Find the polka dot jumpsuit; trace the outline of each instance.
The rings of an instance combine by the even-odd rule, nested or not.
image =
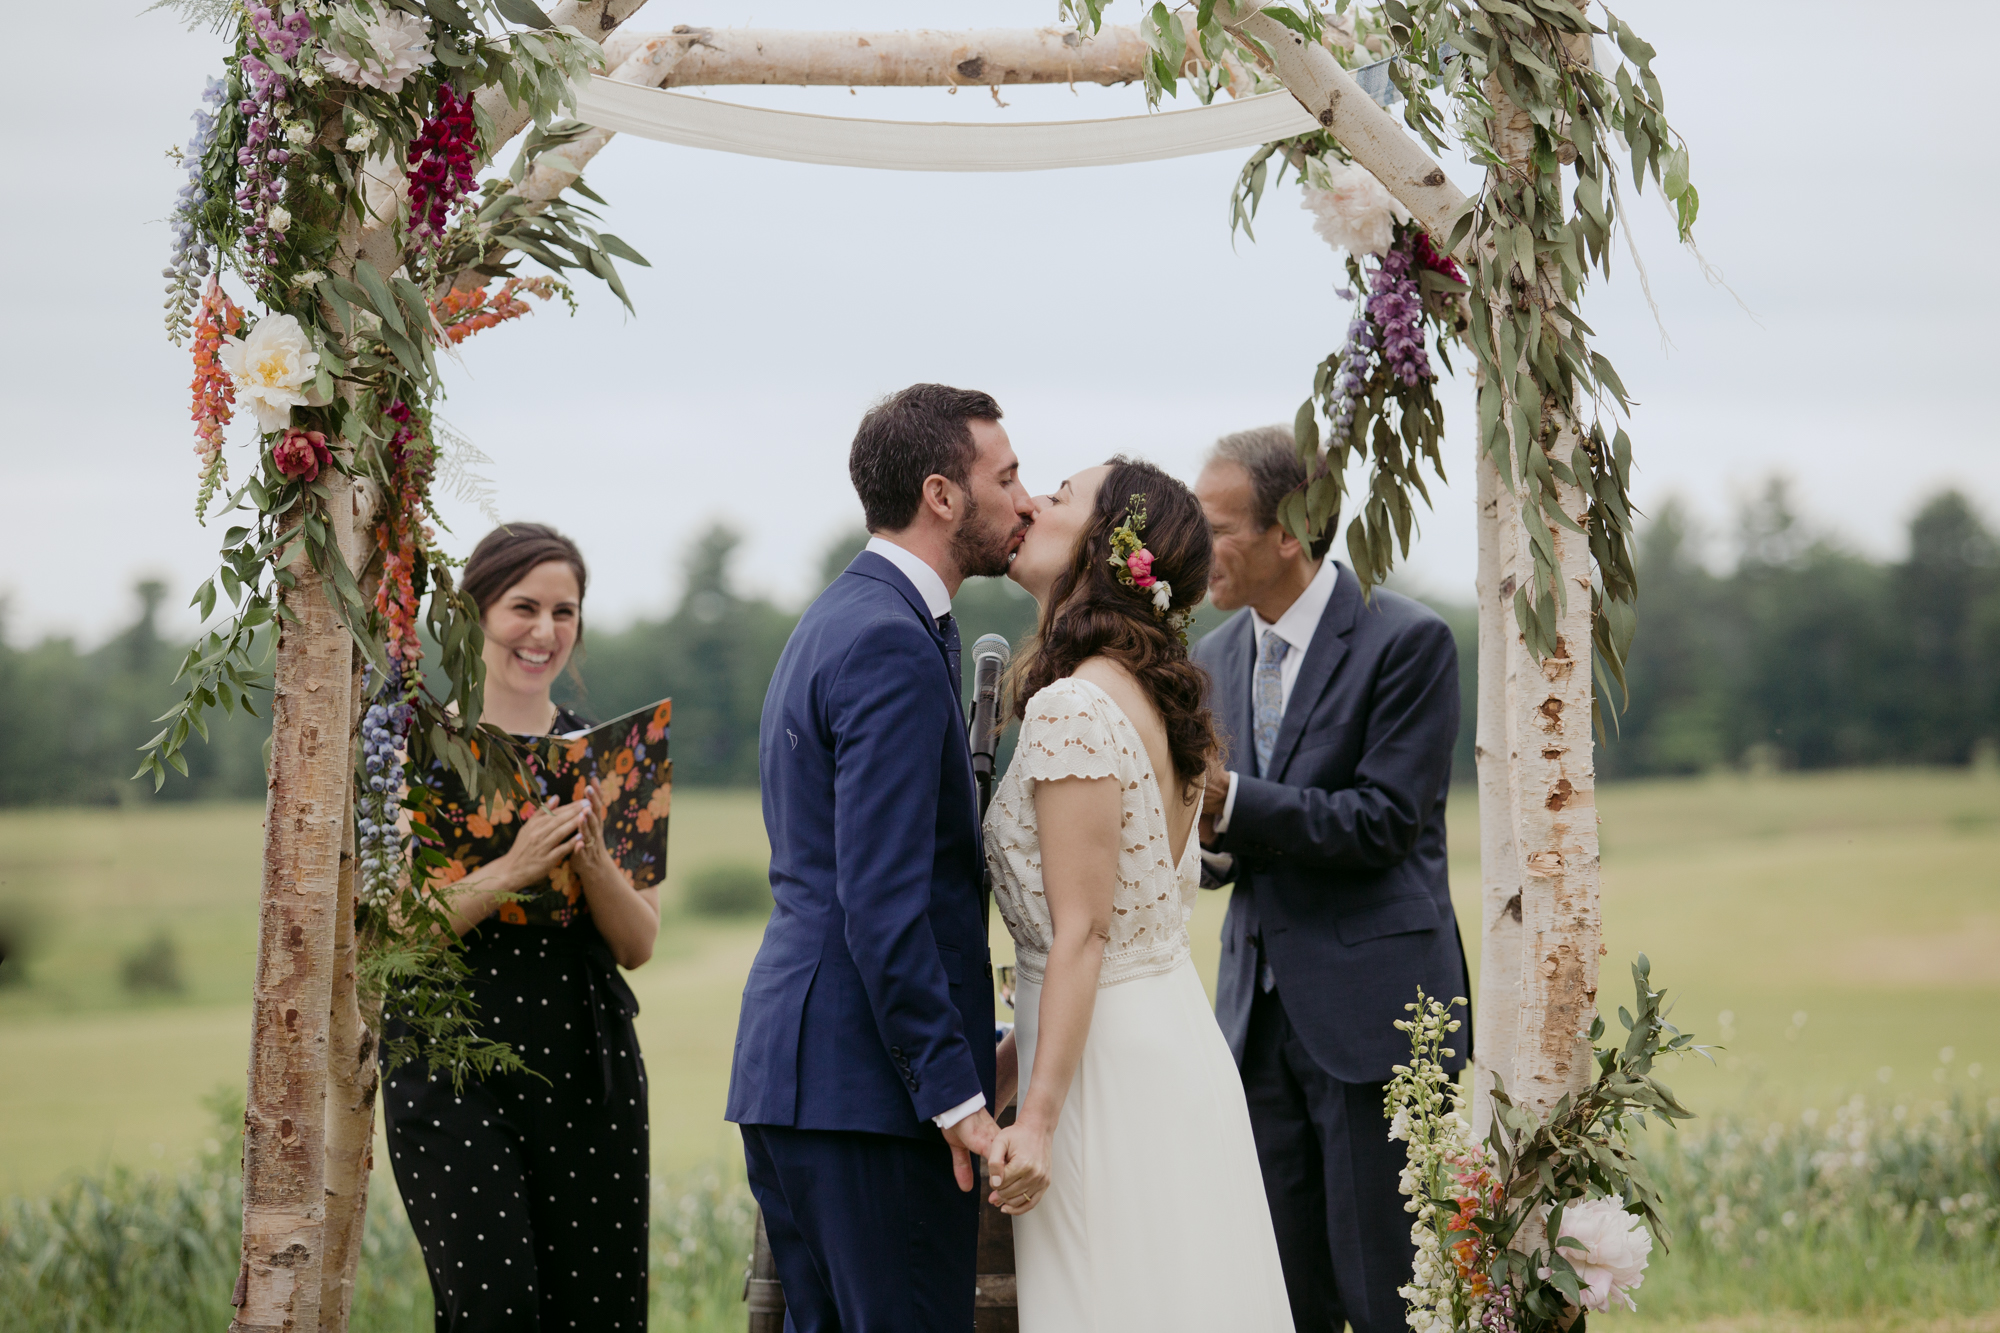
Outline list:
[[[421,1055],[396,1067],[385,1086],[385,1114],[392,1169],[425,1256],[440,1333],[557,1333],[645,1329],[647,1312],[648,1136],[646,1075],[631,1021],[638,1007],[586,910],[561,925],[486,922],[465,937],[470,989],[485,1036],[511,1044],[532,1070],[467,1081],[455,1091],[448,1074],[431,1075]],[[409,1031],[392,1018],[389,1037]]]

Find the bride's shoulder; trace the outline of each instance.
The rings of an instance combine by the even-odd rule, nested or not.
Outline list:
[[[1121,747],[1107,712],[1102,688],[1073,676],[1052,682],[1033,695],[1025,706],[1015,761],[1023,777],[1037,780],[1110,776],[1118,772]]]

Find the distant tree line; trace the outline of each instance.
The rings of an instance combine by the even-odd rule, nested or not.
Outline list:
[[[1909,554],[1899,562],[1874,562],[1799,519],[1784,483],[1775,481],[1737,516],[1728,566],[1713,561],[1684,506],[1670,501],[1653,519],[1641,539],[1642,604],[1629,670],[1630,700],[1597,748],[1598,773],[1607,778],[1687,774],[1732,767],[1820,768],[1887,764],[1965,764],[1993,752],[2000,739],[2000,544],[1964,495],[1950,490],[1929,501],[1909,524]],[[165,587],[141,582],[135,623],[89,652],[64,637],[17,649],[0,638],[0,805],[113,803],[133,800],[261,797],[266,720],[232,716],[212,726],[209,744],[189,747],[190,777],[171,779],[159,796],[128,778],[172,693],[168,683],[186,646],[163,639],[156,626]],[[691,785],[746,786],[756,782],[758,722],[765,690],[797,612],[738,590],[731,571],[740,536],[720,524],[698,534],[687,550],[683,595],[670,615],[608,630],[586,625],[578,669],[557,693],[586,715],[606,719],[670,695],[676,700],[672,745],[677,780]],[[1006,580],[971,580],[954,603],[965,645],[992,631],[1019,645],[1033,627],[1033,602]],[[1476,618],[1470,605],[1432,600],[1459,639],[1464,714],[1454,774],[1471,780]],[[834,579],[866,540],[858,530],[831,543],[819,570],[823,584]],[[1193,630],[1198,637],[1225,618],[1204,606]]]

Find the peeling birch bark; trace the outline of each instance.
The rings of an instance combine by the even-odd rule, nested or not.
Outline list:
[[[326,1094],[326,1214],[319,1326],[322,1333],[344,1333],[348,1327],[366,1217],[375,1122],[380,1014],[362,1005],[356,981],[361,945],[356,933],[354,783],[349,780],[337,887]],[[371,553],[370,530],[377,516],[379,489],[359,479],[353,491],[351,542],[343,551],[365,594],[372,592],[374,580],[360,577]],[[350,748],[364,711],[362,657],[357,647],[349,645]]]
[[[1509,544],[1517,581],[1531,580],[1535,571],[1528,524],[1546,523],[1556,552],[1557,589],[1526,588],[1530,600],[1548,590],[1559,604],[1554,653],[1536,664],[1508,604],[1501,627],[1505,648],[1505,711],[1513,838],[1521,902],[1516,1032],[1508,1090],[1514,1102],[1545,1121],[1562,1096],[1583,1089],[1591,1073],[1587,1030],[1595,1011],[1601,936],[1599,847],[1595,801],[1592,723],[1592,559],[1586,538],[1517,506],[1518,517]],[[1512,172],[1529,171],[1534,128],[1496,81],[1487,88],[1496,111],[1491,141]],[[1548,398],[1543,401],[1544,438],[1534,443],[1554,461],[1569,464],[1581,444],[1574,404]],[[1556,499],[1562,511],[1581,526],[1587,517],[1585,499],[1577,486],[1557,483]],[[1553,258],[1544,258],[1534,289],[1561,292],[1561,273]],[[1495,319],[1510,318],[1510,312],[1496,308]],[[1531,1249],[1539,1236],[1518,1242]]]
[[[1449,179],[1443,168],[1386,110],[1375,103],[1324,46],[1313,43],[1262,12],[1258,0],[1219,0],[1215,12],[1226,28],[1262,46],[1271,55],[1277,75],[1296,99],[1429,231],[1440,249],[1449,237],[1466,197]]]
[[[244,1129],[242,1259],[235,1294],[232,1333],[295,1333],[319,1325],[323,1255],[326,1075],[338,875],[349,800],[352,643],[321,579],[301,554],[290,566],[298,582],[283,594],[273,684],[273,738],[267,803],[258,949]],[[349,478],[336,471],[329,477],[328,523],[339,540],[353,523]]]
[[[646,42],[677,43],[686,54],[658,84],[668,87],[776,85],[811,86],[994,87],[1006,85],[1095,83],[1103,86],[1143,81],[1148,49],[1135,28],[1106,25],[1093,37],[1057,28],[856,32],[682,27],[665,34],[621,34],[606,43],[609,66],[618,67]]]
[[[1522,896],[1519,852],[1514,838],[1513,763],[1508,727],[1508,642],[1517,635],[1511,602],[1518,579],[1515,558],[1520,546],[1520,504],[1502,482],[1494,460],[1476,445],[1478,668],[1475,755],[1478,784],[1481,880],[1480,976],[1475,1009],[1473,1134],[1483,1142],[1492,1120],[1491,1092],[1496,1076],[1510,1091],[1514,1084],[1514,1050],[1520,1013]]]

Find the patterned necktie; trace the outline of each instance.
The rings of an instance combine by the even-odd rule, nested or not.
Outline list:
[[[1261,637],[1259,653],[1253,677],[1254,739],[1258,777],[1265,776],[1274,748],[1276,736],[1283,716],[1282,665],[1291,645],[1273,629],[1266,629]]]
[[[956,697],[963,705],[963,690],[960,633],[954,616],[948,612],[937,618],[937,627],[943,637],[950,674]]]

